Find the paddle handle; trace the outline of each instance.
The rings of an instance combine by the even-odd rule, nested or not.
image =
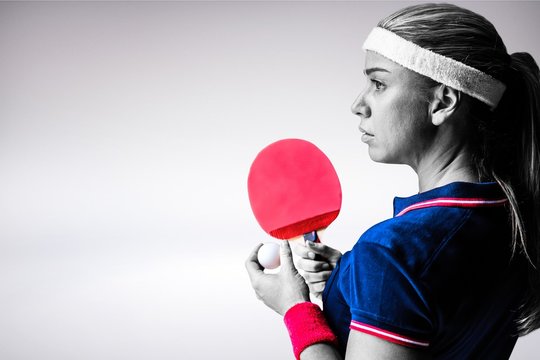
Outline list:
[[[318,243],[321,242],[320,238],[320,234],[324,232],[325,229],[321,229],[321,230],[312,231],[303,235],[304,242],[305,241],[310,241]]]

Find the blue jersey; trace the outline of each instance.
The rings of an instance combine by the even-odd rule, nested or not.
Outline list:
[[[330,325],[338,337],[343,354],[346,347],[349,331],[360,331],[402,345],[425,349],[436,359],[508,359],[517,339],[515,322],[517,317],[517,310],[523,301],[527,286],[526,261],[517,253],[512,257],[511,234],[506,197],[496,183],[474,183],[454,183],[406,198],[394,198],[394,217],[372,227],[362,235],[352,250],[343,255],[327,282],[323,295],[324,312]]]

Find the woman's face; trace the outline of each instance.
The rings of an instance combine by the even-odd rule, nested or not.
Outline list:
[[[419,162],[424,155],[435,130],[430,118],[428,96],[422,86],[425,81],[423,77],[373,52],[367,50],[365,72],[368,79],[368,86],[358,97],[352,106],[352,112],[361,117],[360,128],[362,135],[362,139],[369,147],[369,154],[372,160],[377,162],[407,164],[416,169]]]

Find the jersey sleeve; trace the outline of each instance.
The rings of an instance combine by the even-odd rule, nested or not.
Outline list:
[[[398,253],[380,244],[360,240],[351,252],[351,256],[347,276],[343,276],[341,286],[345,299],[351,309],[351,317],[350,330],[369,334],[400,345],[417,348],[428,348],[432,327],[430,309],[423,285],[408,267],[408,263],[405,258],[401,259]]]

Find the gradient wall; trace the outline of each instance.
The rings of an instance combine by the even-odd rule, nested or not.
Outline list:
[[[260,230],[251,213],[246,192],[246,177],[252,159],[265,144],[286,137],[301,137],[317,143],[333,161],[343,183],[344,201],[341,215],[326,235],[326,242],[342,250],[350,249],[360,234],[376,222],[392,215],[391,202],[394,195],[408,196],[417,191],[415,175],[407,167],[372,164],[357,129],[358,121],[348,109],[364,85],[362,41],[379,19],[412,2],[301,2],[0,2],[0,350],[1,359],[292,359],[291,347],[280,317],[259,303],[251,289],[242,263],[257,242],[272,240]],[[491,19],[512,51],[528,51],[540,61],[539,27],[540,2],[459,2]],[[540,334],[536,333],[519,340],[513,359],[534,359]]]

